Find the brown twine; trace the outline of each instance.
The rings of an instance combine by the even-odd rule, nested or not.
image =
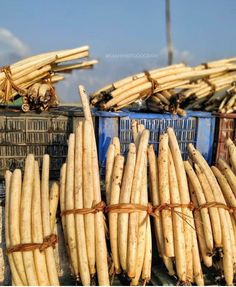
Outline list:
[[[5,102],[7,102],[9,98],[10,93],[11,95],[12,89],[13,89],[21,95],[24,96],[28,93],[27,92],[26,90],[21,88],[15,84],[12,78],[12,73],[10,67],[11,66],[4,66],[0,68],[0,72],[3,72],[5,75],[4,85],[5,87]]]
[[[83,215],[90,214],[90,213],[94,214],[98,212],[103,212],[103,210],[104,210],[106,206],[105,202],[102,201],[98,203],[91,208],[87,208],[75,209],[65,210],[61,212],[61,216],[63,216],[73,214],[79,214]]]
[[[209,79],[205,78],[201,79],[208,85],[210,86],[212,90],[211,93],[214,93],[216,90],[216,85],[212,83]]]
[[[230,213],[234,213],[232,212],[236,211],[236,207],[228,207],[226,204],[218,202],[210,202],[203,204],[198,207],[195,207],[195,211],[199,211],[204,208],[210,208],[214,207],[218,208],[222,208],[230,212]]]
[[[32,251],[38,249],[40,250],[40,252],[45,250],[46,248],[51,247],[55,248],[56,243],[58,242],[57,237],[57,235],[53,234],[51,234],[43,239],[43,243],[30,243],[20,244],[7,248],[7,254],[15,252],[17,252]]]
[[[177,208],[189,208],[192,212],[194,208],[192,201],[188,204],[184,204],[172,203],[173,204],[166,203],[155,206],[154,206],[150,203],[147,204],[147,206],[139,204],[126,203],[122,203],[110,205],[106,207],[105,211],[109,213],[126,213],[143,212],[147,212],[147,216],[148,215],[152,216],[155,217],[159,216],[155,213],[157,212],[161,212],[164,210],[171,210]]]
[[[146,99],[147,99],[151,96],[152,96],[155,90],[159,85],[158,81],[152,78],[151,74],[149,73],[150,72],[145,70],[144,73],[146,76],[148,80],[151,84],[152,85],[151,87],[151,91],[147,94]]]

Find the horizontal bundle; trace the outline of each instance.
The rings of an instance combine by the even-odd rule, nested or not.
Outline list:
[[[91,97],[91,104],[103,110],[107,110],[118,111],[135,103],[142,102],[144,109],[156,112],[171,112],[175,114],[184,115],[186,110],[193,109],[211,111],[216,111],[229,113],[234,111],[236,106],[236,92],[235,88],[236,72],[236,58],[230,58],[202,64],[195,67],[189,67],[182,63],[148,71],[132,76],[123,79],[101,89],[94,93]]]
[[[55,218],[58,202],[58,186],[55,182],[49,195],[49,156],[44,154],[41,181],[38,163],[30,153],[26,158],[24,176],[22,182],[22,177],[21,170],[17,169],[12,172],[7,171],[5,176],[6,190],[5,219],[5,224],[6,228],[5,233],[7,252],[10,267],[12,276],[12,281],[13,285],[22,286],[27,286],[38,285],[42,286],[51,285],[57,286],[59,283],[53,249],[57,242],[57,238],[54,233],[55,223]]]
[[[86,60],[74,63],[71,61],[79,60],[83,58],[87,58],[89,55],[89,47],[87,46],[78,48],[51,52],[35,55],[17,62],[9,66],[0,67],[0,103],[8,103],[9,101],[13,101],[15,96],[20,95],[27,98],[32,96],[32,89],[29,90],[30,87],[37,83],[41,84],[48,83],[52,86],[52,84],[64,79],[65,78],[59,74],[71,72],[74,69],[81,69],[90,68],[98,62],[95,60]],[[55,95],[55,90],[52,94],[48,92],[48,96]],[[69,62],[69,64],[64,64],[64,62]]]
[[[109,229],[112,259],[114,266],[114,273],[118,274],[122,272],[126,273],[131,281],[131,285],[140,285],[140,278],[145,283],[149,281],[151,276],[152,243],[151,234],[150,219],[147,213],[148,200],[147,161],[147,148],[149,136],[149,131],[144,129],[140,124],[134,132],[135,136],[134,138],[135,144],[130,142],[129,150],[126,163],[124,163],[124,157],[120,155],[120,143],[118,138],[114,138],[108,148],[106,170],[106,187],[107,209],[109,221]]]
[[[66,162],[61,168],[60,191],[60,201],[62,222],[65,239],[67,243],[69,256],[73,274],[77,280],[81,279],[82,285],[89,286],[97,273],[98,279],[98,285],[109,286],[109,279],[106,240],[105,235],[105,225],[103,215],[104,204],[101,200],[99,172],[98,165],[96,145],[93,124],[90,111],[88,102],[86,95],[82,87],[80,92],[82,104],[84,109],[85,121],[79,123],[75,133],[70,135],[68,143],[68,153]]]

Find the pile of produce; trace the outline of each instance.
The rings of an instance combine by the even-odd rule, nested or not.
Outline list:
[[[231,58],[205,63],[192,68],[182,63],[148,71],[131,76],[123,79],[105,87],[94,93],[91,97],[91,104],[99,109],[109,111],[118,111],[134,103],[141,103],[145,109],[156,112],[170,112],[175,114],[184,115],[186,110],[194,110],[217,111],[223,113],[233,113],[236,109],[236,91],[235,87],[236,73],[236,58]]]
[[[58,202],[58,185],[54,183],[49,196],[49,156],[44,154],[41,181],[38,163],[30,153],[25,160],[25,168],[23,182],[22,177],[21,170],[17,169],[12,173],[7,170],[5,179],[6,189],[5,216],[5,235],[8,258],[12,276],[12,285],[22,286],[27,285],[36,286],[41,285],[45,286],[50,285],[58,286],[59,284],[53,248],[57,241],[57,237],[53,234],[55,225],[55,218]]]
[[[231,206],[235,206],[235,189],[233,193],[231,185],[236,178],[229,166],[221,159],[218,163],[219,169],[214,166],[210,167],[200,153],[190,144],[188,148],[191,162],[185,162],[185,166],[189,181],[190,186],[191,198],[194,204],[195,210],[194,215],[200,250],[203,261],[206,266],[209,267],[213,265],[223,272],[227,285],[233,285],[234,276],[236,272],[236,248],[235,217]]]
[[[150,189],[152,204],[156,207],[155,211],[156,215],[154,223],[157,245],[160,257],[162,257],[164,263],[170,275],[174,275],[176,269],[176,274],[182,284],[196,283],[198,285],[204,285],[203,277],[197,239],[193,217],[192,206],[190,202],[190,198],[187,179],[181,154],[176,137],[172,128],[168,128],[166,133],[160,136],[160,140],[158,157],[156,160],[153,146],[149,146],[148,150],[148,154],[150,174]]]
[[[70,73],[72,70],[77,69],[91,68],[98,61],[94,60],[89,60],[85,59],[89,56],[89,46],[85,46],[79,48],[64,50],[50,52],[37,55],[19,61],[9,66],[0,67],[0,101],[2,104],[6,104],[14,100],[17,95],[21,95],[23,98],[23,103],[22,107],[23,111],[27,111],[30,109],[35,109],[41,111],[46,110],[50,107],[58,105],[58,101],[53,84],[64,79],[61,73]],[[73,63],[73,61],[82,59],[86,58],[82,61]]]
[[[149,137],[149,131],[144,129],[144,126],[140,125],[134,129],[134,138],[135,144],[130,142],[129,149],[126,163],[124,163],[124,157],[120,155],[120,144],[118,138],[114,138],[108,149],[106,169],[106,187],[107,209],[109,221],[109,228],[111,251],[115,269],[114,273],[118,274],[122,272],[126,273],[131,280],[131,285],[139,285],[141,277],[145,284],[149,281],[151,276],[152,244],[150,219],[147,215],[148,197],[147,162],[147,149]]]
[[[81,86],[80,92],[82,104],[84,109],[85,121],[79,123],[75,134],[70,134],[68,145],[68,153],[66,163],[62,166],[60,184],[60,201],[63,230],[68,247],[68,251],[72,268],[73,274],[77,280],[81,280],[82,284],[88,286],[95,280],[95,275],[97,274],[99,285],[109,286],[108,257],[105,234],[104,214],[103,216],[104,203],[101,201],[100,182],[96,144],[93,124],[87,97]]]

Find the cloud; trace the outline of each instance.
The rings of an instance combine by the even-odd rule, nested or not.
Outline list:
[[[16,61],[29,55],[30,49],[27,45],[9,30],[5,28],[1,27],[0,28],[0,65],[10,64]]]
[[[174,61],[175,63],[182,62],[186,63],[187,64],[191,64],[193,61],[194,57],[192,53],[190,51],[186,50],[181,50],[181,51],[174,47],[173,50],[173,55]],[[167,59],[167,49],[165,46],[162,50],[161,48],[160,55],[161,57]]]

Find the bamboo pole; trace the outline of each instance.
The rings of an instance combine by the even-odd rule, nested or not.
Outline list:
[[[135,204],[139,203],[141,188],[142,177],[145,164],[143,160],[146,154],[149,136],[149,131],[144,129],[141,136],[137,153],[137,157],[136,161],[133,181],[132,185],[131,196],[131,203],[135,203]],[[138,215],[136,212],[130,214],[129,219],[129,228],[128,241],[127,264],[127,268],[128,276],[131,278],[135,277],[136,259],[138,243],[138,237],[137,239],[138,231]]]
[[[10,237],[9,230],[9,223],[10,203],[10,185],[12,173],[8,170],[7,170],[5,174],[5,236],[6,246],[7,248],[11,247]],[[12,280],[13,280],[15,285],[17,286],[21,286],[24,284],[23,283],[16,268],[16,266],[13,258],[13,254],[11,253],[8,254],[8,259],[11,271]]]
[[[56,222],[56,216],[59,199],[59,186],[58,182],[53,182],[50,191],[49,197],[49,201],[50,219],[50,223],[51,231],[53,234],[55,227],[54,229]]]
[[[148,150],[149,171],[150,175],[150,182],[149,186],[151,194],[151,199],[154,206],[159,206],[160,204],[159,194],[158,187],[159,186],[158,181],[158,172],[157,167],[158,169],[157,162],[155,155],[153,145],[149,145]],[[156,215],[157,215],[154,220],[155,235],[156,237],[157,245],[160,257],[162,257],[164,263],[167,269],[170,276],[173,276],[175,273],[173,266],[172,260],[165,255],[164,247],[164,243],[163,230],[161,218],[160,213],[159,211],[155,211]]]
[[[219,169],[220,169],[226,178],[229,184],[235,195],[236,197],[236,176],[233,172],[229,166],[223,159],[219,159],[218,162]]]
[[[210,254],[206,245],[206,243],[204,233],[201,216],[200,212],[197,208],[199,207],[195,191],[191,183],[189,181],[189,189],[191,197],[191,199],[196,209],[194,213],[194,218],[197,236],[198,236],[199,247],[201,256],[206,267],[211,267],[212,265],[212,254]]]
[[[85,208],[92,208],[94,200],[93,180],[92,167],[92,141],[91,143],[92,135],[92,128],[90,122],[86,120],[84,123],[83,132],[83,204]],[[95,266],[95,235],[94,214],[89,213],[84,216],[85,226],[86,241],[88,260],[90,273],[93,277],[96,271]]]
[[[173,128],[168,128],[167,133],[169,137],[169,146],[172,154],[176,172],[180,194],[181,204],[189,204],[190,200],[188,188],[187,178],[184,165],[179,147]],[[189,209],[185,207],[186,208],[182,208],[183,215],[185,219],[184,222],[185,249],[186,256],[189,260],[187,267],[186,276],[187,274],[187,280],[192,280],[193,269],[192,264],[192,232],[191,227],[193,224],[193,214]]]
[[[110,200],[109,204],[111,205],[120,203],[119,202],[120,192],[120,188],[122,180],[123,171],[124,165],[124,157],[120,155],[116,155],[114,163],[114,167],[112,175],[111,189]],[[117,274],[121,273],[119,256],[118,249],[118,214],[116,213],[110,213],[108,214],[109,222],[109,229],[111,248],[112,256],[114,264],[115,272]]]
[[[83,122],[80,121],[76,129],[75,138],[75,166],[74,173],[75,171],[74,180],[74,186],[75,208],[80,209],[84,207],[83,202],[84,193],[83,186]],[[86,246],[86,240],[85,227],[84,216],[80,214],[76,214],[75,217],[76,236],[78,253],[77,255],[79,264],[80,274],[81,280],[83,285],[88,286],[90,285],[90,276],[88,260],[88,254]]]
[[[21,171],[17,168],[13,173],[11,177],[10,192],[9,213],[9,233],[11,245],[14,246],[20,244],[20,211],[21,189],[22,182],[21,175]],[[17,271],[24,285],[27,285],[27,280],[24,266],[23,261],[22,252],[13,252],[12,255]]]
[[[108,263],[107,260],[107,251],[105,234],[103,213],[99,212],[94,215],[95,216],[96,246],[96,264],[97,268],[98,280],[100,285],[109,285]],[[93,179],[94,195],[95,203],[99,203],[101,200],[99,173],[98,160],[96,142],[92,117],[86,92],[83,86],[79,86],[79,90],[82,104],[84,112],[84,116],[86,120],[90,121],[91,125],[93,129],[92,138],[92,149]]]
[[[26,159],[25,164],[25,169],[22,188],[21,201],[20,212],[21,210],[20,223],[20,229],[21,243],[32,243],[32,223],[31,225],[32,208],[31,203],[32,205],[33,183],[33,179],[32,172],[34,175],[34,156],[31,154],[29,154]],[[29,285],[39,285],[36,272],[33,254],[33,251],[27,251],[23,253],[23,259],[27,280]]]
[[[170,196],[169,177],[168,164],[169,166],[168,149],[168,135],[163,133],[160,137],[159,150],[158,163],[159,183],[159,187],[160,203],[163,204],[170,204]],[[161,214],[162,223],[164,240],[164,254],[168,257],[173,257],[175,256],[174,251],[173,228],[171,211],[169,210],[163,210]]]
[[[196,174],[189,163],[188,161],[184,162],[185,168],[187,174],[192,187],[193,188],[199,205],[205,204],[206,202],[203,190]],[[201,218],[201,222],[203,222],[202,226],[204,231],[204,235],[205,241],[208,251],[208,252],[212,252],[213,248],[213,240],[211,224],[209,215],[207,209],[202,209],[200,210]]]
[[[185,246],[184,229],[183,220],[181,217],[182,210],[181,207],[179,207],[174,209],[172,213],[173,227],[174,246],[175,258],[177,274],[179,278],[182,282],[186,282],[186,265],[187,263],[185,257],[182,255],[185,254]],[[179,193],[177,177],[175,168],[171,152],[169,149],[168,156],[168,160],[169,158],[168,165],[169,180],[170,188],[170,202],[173,204],[181,204],[180,196]]]
[[[218,209],[214,207],[208,209],[211,221],[212,231],[213,237],[215,242],[215,246],[218,247],[222,247],[222,234],[220,220]],[[195,164],[195,167],[196,173],[202,186],[202,188],[204,192],[206,200],[206,202],[214,202],[215,200],[212,190],[205,175],[201,170],[197,164]]]
[[[35,161],[34,166],[34,176],[33,174],[34,180],[33,188],[32,203],[32,239],[34,243],[38,243],[43,242],[43,228],[42,223],[41,202],[40,181],[40,177],[39,166],[37,161]],[[40,252],[40,251],[41,250],[37,249],[33,251],[34,255],[34,259],[35,265],[38,281],[40,286],[46,286],[50,285],[50,282],[48,276],[46,261],[45,251]]]
[[[220,222],[221,220],[222,236],[223,250],[224,254],[223,259],[223,264],[225,279],[228,285],[232,285],[233,283],[233,271],[232,252],[230,236],[228,225],[226,217],[226,212],[225,210],[220,208],[219,210]],[[192,144],[189,144],[188,149],[192,159],[193,159],[195,163],[197,163],[203,172],[204,172],[211,187],[216,201],[225,204],[225,201],[221,192],[221,190],[213,173],[205,160],[200,153],[196,150],[195,149]]]
[[[68,151],[66,169],[66,180],[65,201],[65,209],[68,210],[74,209],[74,158],[75,140],[75,136],[74,134],[70,134],[68,144]],[[74,214],[69,214],[65,216],[66,221],[66,225],[69,250],[70,250],[70,254],[71,262],[74,273],[74,275],[75,275],[77,279],[79,275],[79,269],[77,257],[77,247],[76,243],[75,226],[75,221]]]
[[[41,181],[41,206],[42,216],[43,234],[44,238],[51,235],[50,217],[49,210],[49,167],[50,163],[49,154],[48,156],[47,154],[43,156],[42,174]],[[57,273],[56,264],[54,256],[54,252],[52,247],[49,247],[45,249],[47,268],[49,279],[51,285],[55,286],[59,285],[58,275]]]
[[[135,276],[131,281],[131,285],[135,286],[139,285],[139,281],[142,273],[144,263],[147,233],[146,234],[147,228],[147,221],[148,219],[147,214],[144,210],[144,212],[140,212],[138,218],[138,242],[136,260]],[[143,159],[145,161],[145,165],[143,171],[141,187],[139,203],[144,206],[147,206],[148,202],[147,178],[147,177],[147,153]]]
[[[136,148],[135,146],[132,142],[129,146],[129,150],[126,164],[124,170],[121,187],[120,196],[120,203],[130,203],[131,197],[131,192],[133,181],[135,167],[136,157]],[[124,271],[127,271],[127,257],[128,235],[128,229],[129,215],[125,213],[122,213],[118,214],[118,249],[120,262],[121,266]]]

